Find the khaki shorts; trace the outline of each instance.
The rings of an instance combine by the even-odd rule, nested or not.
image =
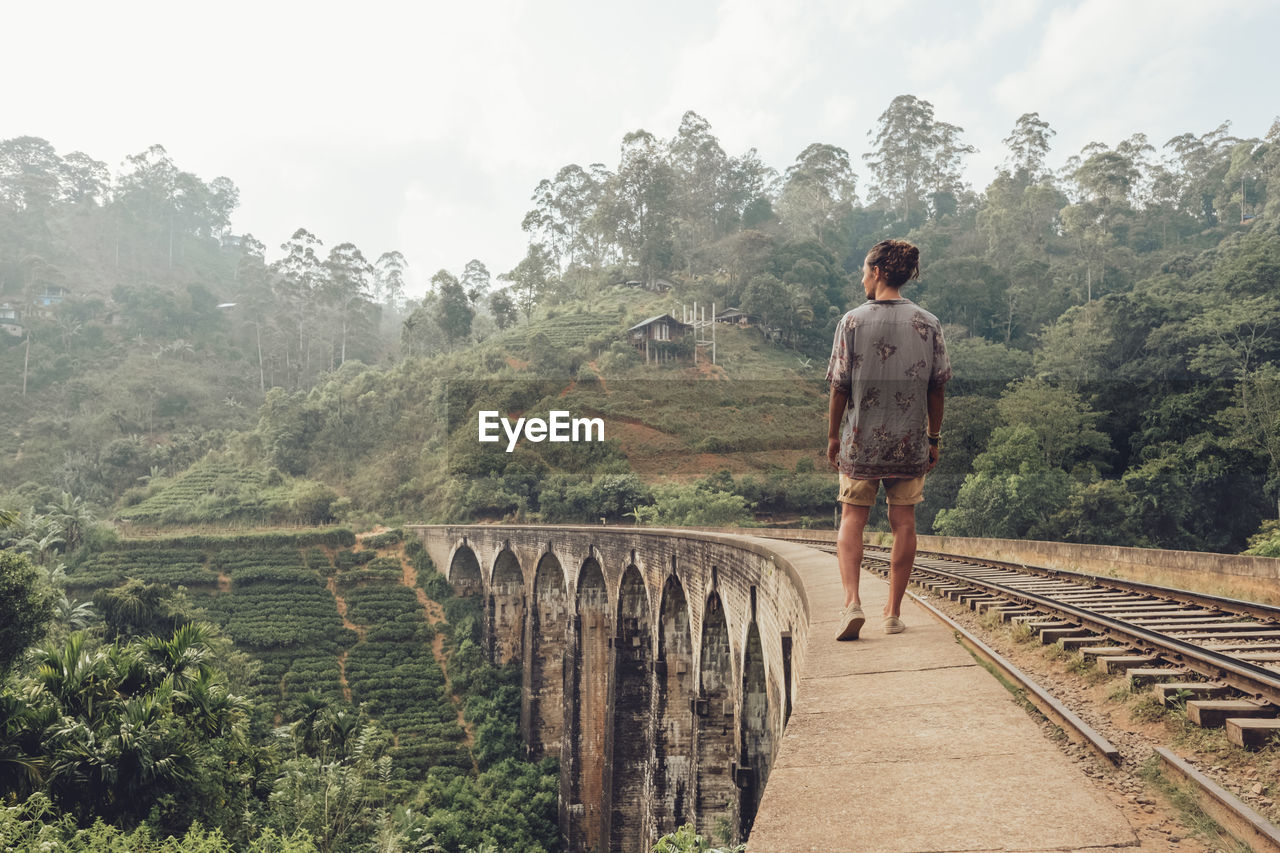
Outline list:
[[[863,480],[850,478],[840,472],[839,479],[840,488],[838,497],[839,501],[857,506],[870,507],[874,505],[880,483],[884,483],[888,504],[892,506],[906,505],[913,506],[923,501],[923,493],[924,477],[908,478],[888,478]]]

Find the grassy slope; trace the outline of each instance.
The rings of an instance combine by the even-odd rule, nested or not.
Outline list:
[[[761,330],[716,326],[717,364],[700,354],[697,366],[691,360],[645,365],[625,345],[626,329],[640,320],[667,312],[682,314],[677,297],[606,286],[581,302],[537,312],[533,319],[467,348],[433,359],[404,362],[386,369],[350,366],[307,396],[319,401],[313,420],[343,425],[308,439],[304,477],[322,482],[383,517],[434,518],[440,494],[462,487],[481,471],[501,469],[515,458],[476,441],[476,411],[493,408],[512,416],[566,409],[576,417],[603,417],[610,452],[583,445],[524,444],[522,450],[539,455],[553,469],[589,474],[623,464],[650,483],[693,480],[726,468],[735,476],[763,473],[773,466],[791,470],[804,458],[821,470],[826,401],[823,363],[802,358],[790,349],[767,340]],[[171,503],[170,488],[184,481],[180,476],[162,483],[145,506],[119,510],[125,515]],[[442,382],[465,388],[460,405],[432,402],[433,386]],[[220,497],[212,493],[183,497],[194,510]],[[219,514],[231,523],[253,523],[253,511]],[[273,461],[251,456],[248,464],[265,471]],[[177,522],[138,518],[141,524]]]
[[[617,439],[632,468],[647,481],[692,480],[725,468],[737,475],[779,466],[791,469],[803,457],[820,465],[825,447],[825,365],[801,357],[787,347],[766,340],[761,329],[716,326],[716,362],[713,366],[701,351],[697,366],[686,360],[678,364],[617,366],[606,357],[595,357],[583,366],[576,381],[566,383],[559,396],[536,408],[565,408],[577,416],[602,416],[607,439]],[[669,294],[658,295],[621,287],[607,287],[583,303],[533,322],[475,348],[480,352],[520,345],[540,329],[549,332],[578,313],[617,317],[612,336],[622,340],[626,327],[666,311],[680,318],[680,300]],[[519,361],[519,375],[538,376],[537,365]]]

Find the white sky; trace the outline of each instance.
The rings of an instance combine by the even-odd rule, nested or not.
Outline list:
[[[1158,146],[1181,132],[1207,133],[1228,118],[1239,136],[1263,136],[1280,110],[1274,40],[1280,29],[1280,3],[1263,0],[981,0],[961,3],[932,0],[645,0],[487,0],[481,3],[419,2],[86,2],[6,4],[0,70],[0,137],[43,136],[63,154],[80,149],[117,170],[125,156],[162,143],[178,166],[204,178],[228,175],[242,190],[233,230],[254,233],[274,253],[297,227],[307,227],[329,246],[351,240],[372,260],[391,248],[404,252],[417,293],[437,268],[457,272],[477,257],[496,275],[517,264],[527,242],[519,226],[536,183],[570,162],[616,164],[622,135],[641,127],[669,139],[689,108],[703,114],[731,156],[753,147],[780,172],[812,141],[847,148],[864,187],[868,131],[894,96],[908,92],[934,103],[936,118],[960,125],[979,152],[969,160],[969,179],[980,190],[1004,156],[1002,141],[1020,114],[1035,110],[1056,129],[1052,166],[1096,139],[1111,144],[1141,130]]]

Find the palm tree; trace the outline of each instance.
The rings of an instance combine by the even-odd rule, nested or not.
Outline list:
[[[54,604],[55,618],[75,632],[87,627],[99,617],[90,602],[79,602],[63,594]],[[51,573],[51,579],[56,576],[56,571]]]
[[[230,693],[224,680],[219,674],[209,670],[190,681],[180,694],[176,694],[176,703],[193,727],[207,740],[215,738],[228,738],[234,740],[243,740],[251,709],[251,703],[243,697]]]
[[[328,708],[328,701],[315,692],[309,691],[296,698],[301,707],[297,718],[288,728],[289,733],[294,737],[295,746],[299,752],[309,755],[317,755],[323,742],[320,731],[323,714]]]
[[[83,543],[85,533],[94,520],[94,516],[82,499],[62,491],[59,502],[46,505],[45,512],[61,529],[67,552],[73,551]]]
[[[39,709],[30,705],[15,692],[0,692],[0,791],[15,793],[20,801],[43,782],[42,765],[39,748],[40,740]]]
[[[17,522],[19,514],[17,510],[5,509],[0,509],[0,529],[4,529],[13,525]]]
[[[161,619],[164,609],[164,600],[170,592],[168,588],[160,584],[149,584],[137,579],[130,579],[120,586],[95,592],[93,599],[106,623],[108,640],[118,636],[145,633],[151,631]]]
[[[33,651],[36,667],[35,677],[37,685],[55,701],[62,715],[70,717],[82,717],[91,721],[97,720],[106,707],[115,697],[114,685],[109,684],[106,656],[101,650],[91,651],[86,647],[87,635],[81,630],[70,635],[62,646],[39,648]]]
[[[212,671],[212,650],[209,643],[212,632],[211,625],[193,622],[178,627],[169,641],[153,636],[142,638],[140,642],[144,658],[149,667],[154,683],[167,681],[178,691],[184,690],[190,683],[209,676]]]
[[[42,528],[33,530],[16,543],[16,548],[26,553],[36,560],[39,565],[44,566],[50,553],[57,550],[64,541],[58,530],[53,529],[53,524]]]

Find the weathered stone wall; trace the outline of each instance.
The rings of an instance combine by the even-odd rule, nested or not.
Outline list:
[[[561,756],[561,828],[570,851],[646,851],[662,835],[691,820],[704,835],[728,828],[734,842],[748,830],[784,726],[808,631],[807,601],[797,574],[769,543],[743,536],[653,529],[487,526],[410,526],[437,565],[459,588],[474,589],[473,557],[486,600],[486,632],[495,661],[523,660],[522,731],[530,756]],[[784,663],[783,644],[797,656]]]

